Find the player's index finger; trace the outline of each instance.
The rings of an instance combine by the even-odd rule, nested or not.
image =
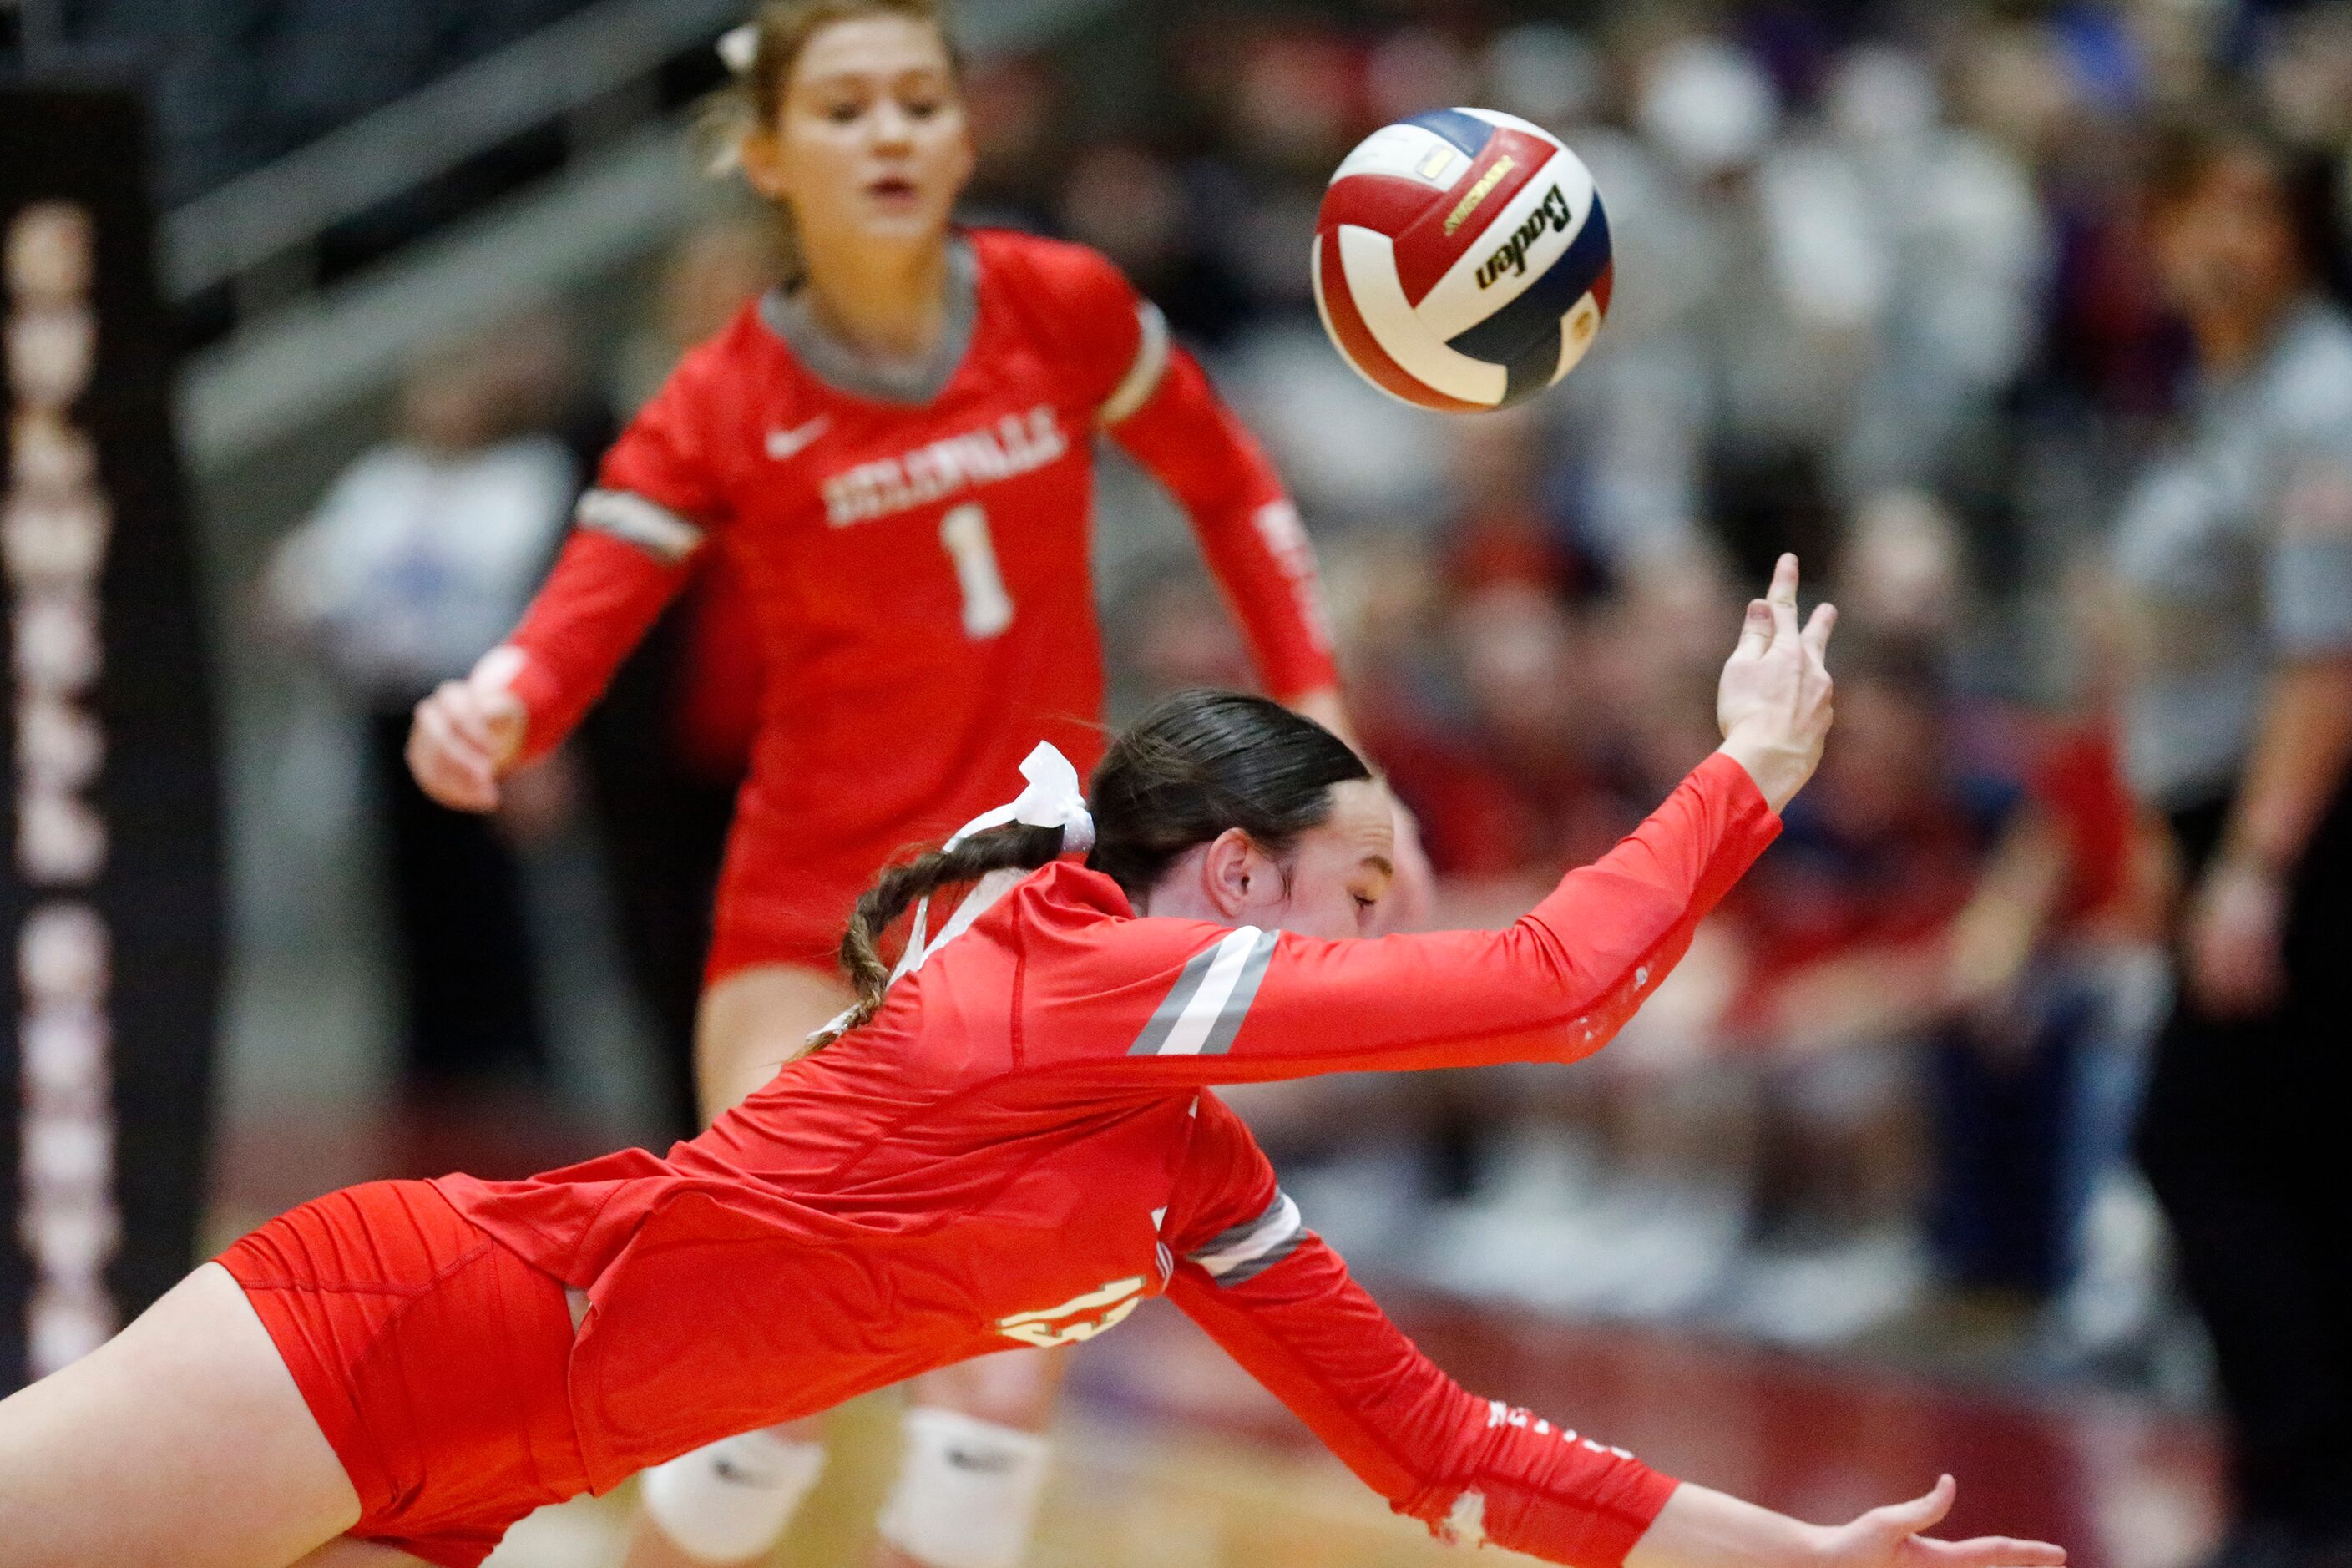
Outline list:
[[[1799,634],[1796,612],[1796,595],[1798,581],[1797,560],[1793,553],[1783,553],[1778,560],[1767,598],[1772,612],[1774,641],[1783,637],[1796,637]]]

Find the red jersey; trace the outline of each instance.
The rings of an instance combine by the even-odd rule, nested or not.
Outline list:
[[[1700,767],[1638,831],[1507,930],[1338,941],[1135,915],[1115,881],[1066,860],[1029,878],[896,985],[874,1022],[796,1064],[667,1158],[633,1150],[517,1184],[450,1176],[435,1184],[468,1218],[590,1299],[569,1366],[572,1424],[596,1489],[715,1437],[819,1411],[863,1392],[992,1350],[1076,1342],[1110,1328],[1153,1295],[1172,1298],[1397,1508],[1438,1527],[1588,1568],[1611,1568],[1645,1528],[1673,1484],[1616,1450],[1465,1393],[1417,1352],[1301,1222],[1246,1129],[1207,1086],[1341,1072],[1575,1059],[1601,1047],[1681,955],[1696,924],[1775,835],[1778,823],[1740,766],[1719,755]]]
[[[528,708],[526,754],[544,752],[572,725],[705,549],[721,550],[745,594],[763,668],[759,725],[720,893],[714,973],[749,962],[829,957],[851,903],[878,868],[908,845],[938,839],[980,810],[1038,739],[1050,740],[1086,771],[1099,755],[1104,678],[1090,577],[1091,437],[1104,428],[1176,493],[1244,631],[1269,693],[1290,699],[1336,681],[1306,537],[1270,467],[1164,326],[1108,262],[1087,248],[985,229],[956,254],[972,270],[969,339],[960,362],[929,401],[909,404],[845,390],[811,371],[781,331],[778,299],[753,302],[719,336],[692,351],[610,451],[551,576],[511,640],[527,657],[515,688]]]

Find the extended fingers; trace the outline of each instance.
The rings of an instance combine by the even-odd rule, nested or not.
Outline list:
[[[1816,663],[1825,666],[1826,650],[1838,615],[1833,605],[1824,602],[1817,606],[1808,620],[1801,635],[1803,645],[1810,658]]]
[[[1795,637],[1799,632],[1796,609],[1799,572],[1797,557],[1791,552],[1784,552],[1779,557],[1766,597],[1772,614],[1775,640],[1783,636]]]
[[[1911,1543],[1927,1560],[1941,1568],[2062,1568],[2066,1560],[2064,1548],[2052,1543],[2002,1537],[1979,1537],[1956,1542],[1918,1537]]]

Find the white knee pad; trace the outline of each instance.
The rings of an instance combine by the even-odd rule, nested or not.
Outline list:
[[[646,1512],[664,1535],[685,1554],[705,1563],[735,1563],[759,1556],[775,1543],[824,1466],[825,1451],[821,1445],[785,1439],[768,1430],[755,1430],[709,1445],[644,1472],[642,1493]]]
[[[919,1405],[905,1416],[906,1453],[897,1483],[879,1518],[880,1533],[890,1543],[930,1568],[1016,1568],[1027,1547],[1045,1475],[1050,1444],[1039,1435],[987,1422],[952,1410]]]

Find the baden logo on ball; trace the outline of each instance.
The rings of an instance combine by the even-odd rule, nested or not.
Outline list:
[[[1602,203],[1584,163],[1555,137],[1528,121],[1486,109],[1433,110],[1384,127],[1358,145],[1335,172],[1321,205],[1311,266],[1318,312],[1344,359],[1376,387],[1417,405],[1458,413],[1514,405],[1557,383],[1583,356],[1607,311],[1612,279],[1612,247]]]

